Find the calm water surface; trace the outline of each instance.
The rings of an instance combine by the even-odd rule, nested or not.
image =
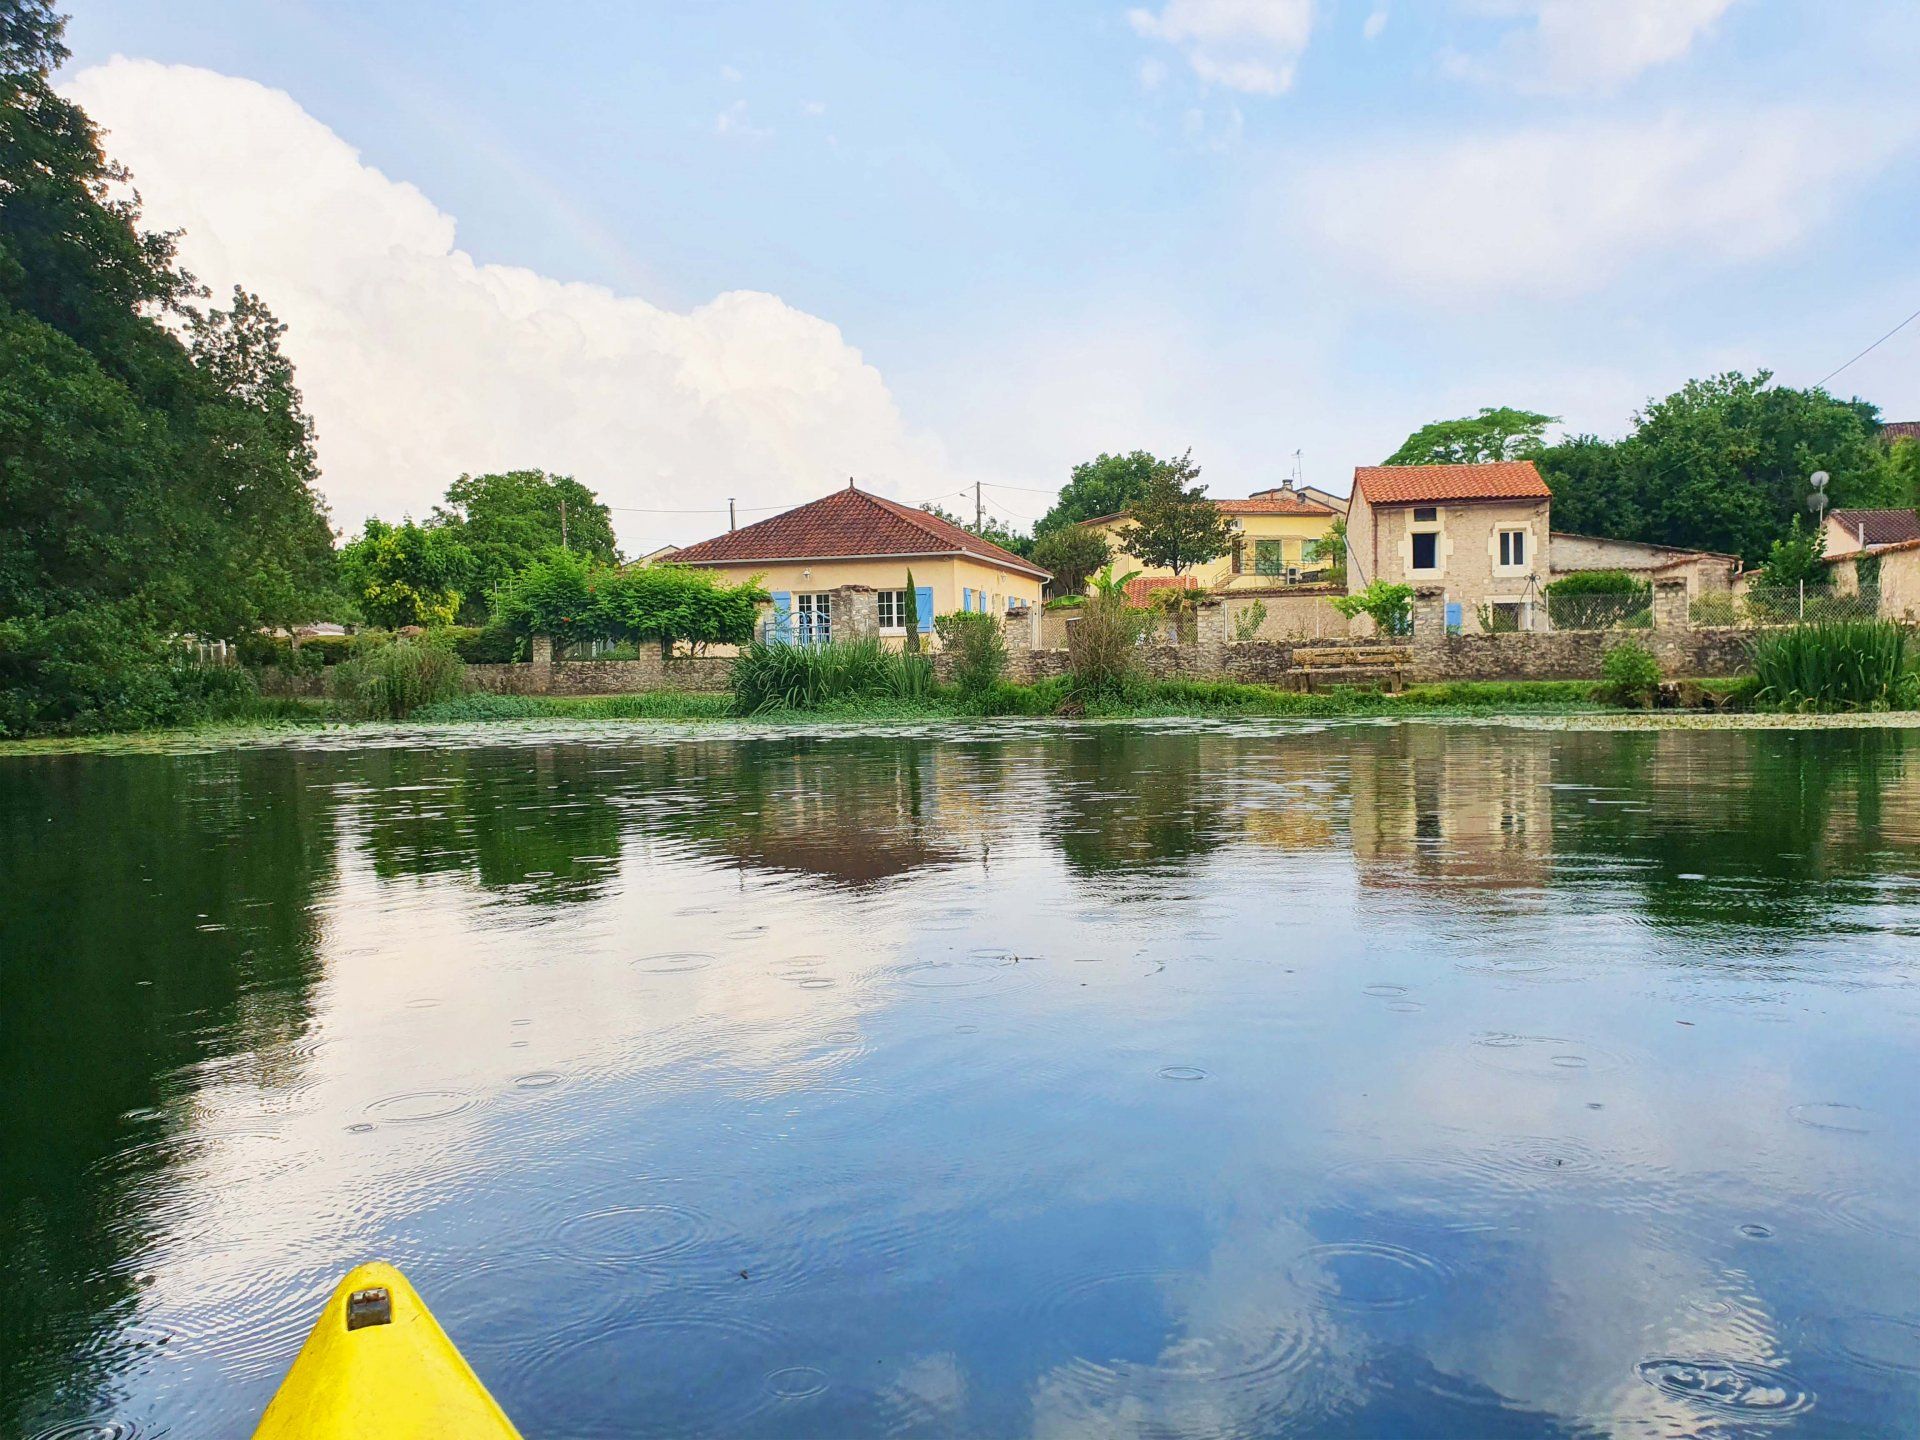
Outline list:
[[[206,1437],[247,1434],[339,1273],[374,1255],[403,1266],[527,1435],[1914,1435],[1920,1414],[1920,732],[1568,733],[1413,724],[1313,728],[1160,726],[722,739],[615,728],[151,755],[0,759],[0,1434]]]

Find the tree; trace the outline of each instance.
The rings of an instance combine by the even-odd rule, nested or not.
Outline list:
[[[64,56],[62,19],[42,0],[0,0],[0,618],[11,652],[0,676],[0,724],[13,731],[163,721],[191,710],[207,686],[180,664],[179,634],[226,637],[293,618],[329,590],[330,538],[317,494],[310,432],[280,342],[281,328],[258,298],[239,291],[229,310],[200,311],[201,292],[175,262],[173,237],[145,230],[126,172],[105,158],[92,120],[51,88],[48,73]]]
[[[1162,461],[1146,451],[1137,450],[1125,455],[1100,454],[1095,460],[1076,465],[1053,506],[1035,523],[1036,538],[1082,521],[1118,514],[1131,508]]]
[[[1111,547],[1105,536],[1096,530],[1076,524],[1046,532],[1035,541],[1031,557],[1035,563],[1053,573],[1053,590],[1060,595],[1077,595],[1085,590],[1088,580],[1108,564],[1112,556]]]
[[[1309,563],[1319,563],[1325,566],[1330,584],[1345,587],[1347,577],[1348,546],[1347,541],[1347,518],[1342,514],[1330,524],[1325,534],[1309,543],[1302,557]]]
[[[1390,465],[1468,464],[1529,458],[1541,452],[1545,427],[1559,423],[1559,418],[1509,407],[1485,407],[1475,416],[1432,422],[1414,432],[1384,463]]]
[[[348,593],[370,623],[388,628],[447,625],[455,618],[472,561],[452,531],[442,527],[422,526],[408,520],[397,526],[369,517],[361,538],[344,546],[339,560]]]
[[[1543,450],[1536,458],[1537,466],[1553,494],[1552,519],[1554,529],[1577,534],[1633,539],[1648,538],[1649,524],[1641,504],[1647,489],[1644,478],[1646,457],[1644,448],[1611,442],[1584,433]]]
[[[1773,541],[1761,570],[1759,584],[1764,589],[1794,589],[1804,585],[1825,588],[1831,581],[1830,569],[1821,561],[1825,551],[1825,525],[1804,526],[1797,514],[1793,519],[1787,534]]]
[[[1174,461],[1159,462],[1129,510],[1130,522],[1119,530],[1118,539],[1127,552],[1154,568],[1168,569],[1177,577],[1187,569],[1220,556],[1231,548],[1235,532],[1234,522],[1211,502],[1198,482],[1200,468],[1190,463],[1190,450]]]
[[[978,525],[966,521],[934,502],[929,502],[920,507],[926,512],[1024,558],[1030,557],[1035,542],[1033,538],[1016,531],[994,518],[985,516]]]
[[[1411,585],[1391,583],[1376,579],[1360,592],[1334,598],[1331,603],[1344,616],[1350,619],[1364,613],[1373,620],[1380,634],[1388,636],[1404,636],[1411,633],[1413,589]]]
[[[616,564],[619,558],[610,513],[594,492],[571,477],[530,469],[460,477],[447,488],[444,504],[436,508],[429,523],[453,531],[473,559],[465,608],[474,618],[484,613],[495,591],[549,549],[571,549],[602,565]]]

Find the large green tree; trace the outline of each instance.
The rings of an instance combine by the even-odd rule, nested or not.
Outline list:
[[[409,519],[397,526],[369,517],[361,537],[342,547],[339,564],[348,595],[371,624],[388,628],[447,625],[454,619],[473,570],[472,559],[451,527],[418,525]]]
[[[530,469],[478,475],[462,475],[448,487],[444,503],[435,509],[430,524],[451,530],[471,558],[465,609],[473,616],[483,613],[497,589],[550,549],[566,548],[600,564],[614,564],[619,558],[610,513],[594,492],[571,477]]]
[[[1894,459],[1877,438],[1877,411],[1867,401],[1838,399],[1821,390],[1776,386],[1765,370],[1749,376],[1734,371],[1692,382],[1637,412],[1633,433],[1614,445],[1586,436],[1543,450],[1537,460],[1553,492],[1555,528],[1740,554],[1749,564],[1760,563],[1796,517],[1805,515],[1811,473],[1825,469],[1832,478],[1827,493],[1834,506],[1869,507],[1902,504],[1903,477]]]
[[[1131,509],[1162,462],[1149,452],[1137,450],[1124,455],[1102,453],[1096,459],[1076,465],[1053,506],[1035,524],[1036,537],[1085,520],[1116,514]]]
[[[966,520],[933,501],[921,505],[923,510],[1024,558],[1031,556],[1035,542],[1033,538],[1018,531],[990,516],[983,516],[978,523]]]
[[[1043,534],[1035,543],[1031,559],[1053,574],[1052,589],[1059,596],[1079,595],[1085,591],[1088,581],[1112,560],[1112,549],[1107,539],[1099,530],[1078,525],[1072,525]]]
[[[1509,407],[1486,407],[1473,416],[1432,422],[1415,431],[1384,463],[1388,465],[1471,464],[1530,458],[1542,451],[1546,427],[1558,423],[1557,417]]]
[[[1152,567],[1168,569],[1177,577],[1190,568],[1224,554],[1232,547],[1235,523],[1207,498],[1198,481],[1201,469],[1191,463],[1190,450],[1177,459],[1159,463],[1128,511],[1131,522],[1120,528],[1117,539],[1127,552]]]
[[[169,637],[184,632],[220,637],[293,618],[327,585],[331,554],[314,478],[310,431],[270,312],[242,291],[227,311],[199,309],[200,292],[175,263],[172,237],[145,230],[125,172],[106,159],[90,118],[51,88],[48,73],[64,56],[61,18],[42,0],[5,0],[0,6],[0,726],[13,729],[133,723],[169,717],[192,685],[176,679]]]

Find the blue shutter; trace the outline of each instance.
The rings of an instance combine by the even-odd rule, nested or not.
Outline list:
[[[933,591],[931,586],[916,587],[916,605],[919,627],[921,633],[931,633],[933,629]]]
[[[793,644],[792,621],[792,592],[772,592],[772,618],[767,637],[768,643],[779,644]]]
[[[963,587],[962,595],[963,601],[963,612],[971,612],[973,608],[972,601],[972,591],[971,587]]]
[[[1461,603],[1453,602],[1445,604],[1445,623],[1448,633],[1459,633],[1463,627],[1463,608]]]

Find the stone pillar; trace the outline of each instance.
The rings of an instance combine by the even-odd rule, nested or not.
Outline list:
[[[1689,606],[1688,584],[1684,579],[1672,578],[1655,579],[1653,590],[1652,617],[1654,629],[1691,629]]]
[[[1442,586],[1415,586],[1413,598],[1413,644],[1420,647],[1437,646],[1446,638],[1446,592]]]
[[[847,584],[832,590],[830,601],[830,636],[836,640],[874,639],[879,633],[877,592],[869,585]]]
[[[535,634],[530,637],[530,676],[529,693],[542,694],[548,693],[552,687],[554,660],[554,646],[552,636],[544,634]]]

